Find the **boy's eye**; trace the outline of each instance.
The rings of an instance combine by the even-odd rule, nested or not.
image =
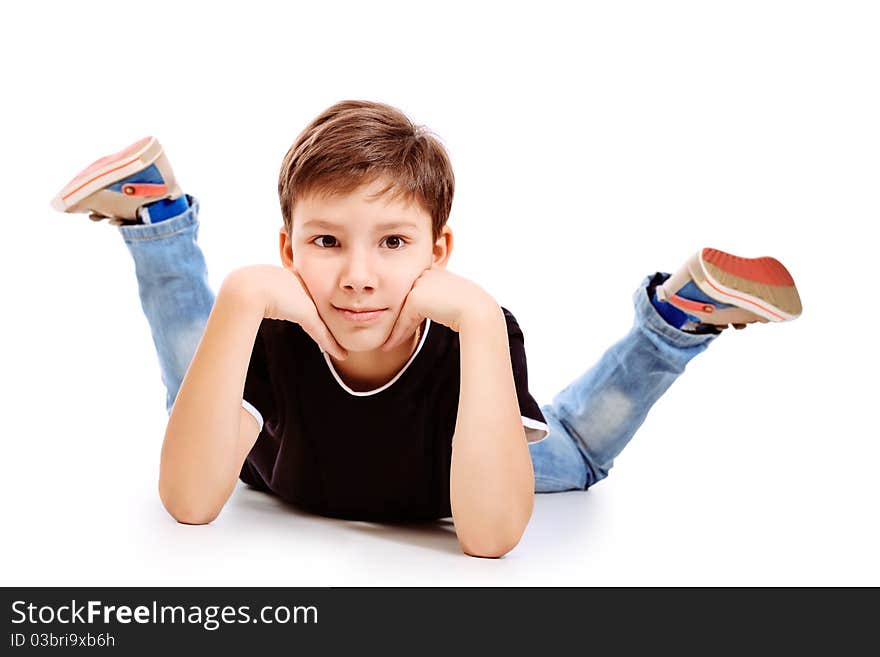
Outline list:
[[[404,240],[399,236],[394,235],[388,237],[387,240],[389,243],[389,247],[392,250],[399,250],[404,245]],[[399,246],[392,246],[390,242],[393,240],[395,244],[399,244]]]
[[[323,235],[316,238],[312,241],[322,240],[326,238],[328,238],[332,240],[336,240],[333,236],[329,235]],[[332,247],[332,245],[328,245],[323,243],[322,244],[318,244],[323,247],[328,248]]]
[[[384,239],[388,244],[388,248],[391,250],[401,250],[406,241],[402,236],[392,235]],[[335,243],[336,239],[333,235],[323,235],[316,237],[312,243],[319,242],[317,245],[323,248],[333,248],[336,244],[326,244],[328,243],[322,241],[326,239],[332,240]]]

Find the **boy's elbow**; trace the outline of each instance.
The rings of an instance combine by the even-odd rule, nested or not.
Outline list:
[[[200,513],[187,510],[177,512],[169,511],[170,515],[178,522],[182,524],[195,525],[204,525],[213,522],[219,514],[215,513]]]
[[[181,524],[196,525],[201,525],[208,524],[215,520],[219,514],[220,510],[207,509],[201,508],[197,505],[186,503],[168,496],[160,485],[160,498],[164,507],[171,517]]]
[[[520,541],[530,520],[534,505],[534,493],[530,492],[525,498],[521,513],[506,519],[492,530],[478,532],[460,532],[456,530],[460,545],[464,553],[470,556],[489,558],[500,558],[512,550]],[[476,523],[476,525],[485,527],[486,523]]]
[[[512,550],[519,543],[519,537],[516,540],[510,541],[499,540],[495,541],[484,541],[476,543],[461,543],[463,552],[469,556],[485,558],[501,558]]]
[[[518,530],[517,532],[505,534],[502,533],[490,534],[480,537],[472,537],[466,540],[459,536],[459,543],[464,553],[470,556],[486,558],[498,558],[502,557],[511,551],[519,542],[524,532]]]

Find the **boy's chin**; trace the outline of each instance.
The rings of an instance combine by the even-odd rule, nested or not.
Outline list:
[[[341,339],[337,337],[338,343],[350,353],[357,352],[368,352],[380,350],[390,336],[390,332],[381,331],[362,332],[359,336],[343,336]]]

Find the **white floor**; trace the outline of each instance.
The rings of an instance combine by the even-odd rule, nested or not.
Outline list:
[[[0,179],[6,181],[0,258],[3,395],[0,580],[5,585],[333,585],[880,584],[880,519],[876,254],[880,168],[877,11],[871,4],[739,3],[736,8],[700,2],[507,7],[500,23],[495,9],[471,4],[443,9],[353,3],[347,7],[251,2],[246,13],[217,5],[206,23],[199,8],[156,0],[148,17],[107,2],[103,9],[61,4],[18,7],[16,20],[0,27],[5,93]],[[232,268],[255,262],[278,263],[277,169],[296,133],[322,109],[343,98],[367,98],[396,104],[445,139],[456,171],[451,269],[480,283],[517,317],[525,333],[532,393],[542,404],[598,358],[632,323],[632,289],[648,273],[673,270],[702,245],[749,257],[775,255],[789,267],[801,292],[805,314],[790,324],[756,326],[721,336],[662,397],[606,480],[589,491],[538,496],[533,518],[519,546],[499,561],[464,556],[449,524],[391,527],[310,517],[242,485],[214,524],[198,527],[179,525],[163,511],[156,489],[165,395],[129,256],[115,228],[50,210],[49,201],[77,170],[149,133],[160,137],[183,187],[202,201],[201,243],[215,290]],[[172,48],[150,48],[148,58],[107,57],[107,34],[166,32],[171,23],[185,36]]]
[[[461,554],[450,521],[409,526],[390,526],[313,517],[241,484],[218,519],[209,526],[178,525],[162,508],[156,489],[159,445],[164,427],[162,410],[151,409],[136,396],[148,388],[155,403],[161,386],[142,386],[125,353],[120,362],[94,364],[116,380],[112,387],[73,390],[52,409],[25,402],[17,412],[32,419],[19,423],[2,483],[6,532],[0,578],[7,585],[291,585],[314,586],[375,585],[732,585],[879,584],[876,555],[880,549],[873,470],[878,448],[842,418],[838,430],[821,424],[828,416],[817,393],[798,406],[792,398],[806,389],[778,391],[780,414],[764,394],[776,384],[756,382],[754,390],[734,391],[719,381],[717,406],[688,409],[689,398],[712,377],[710,355],[725,362],[727,353],[704,354],[704,367],[693,366],[658,403],[607,479],[589,491],[538,495],[532,520],[520,544],[502,560],[478,559]],[[746,415],[724,421],[724,408],[748,404],[766,426],[750,429]],[[53,380],[37,382],[48,393],[59,392]],[[701,433],[694,427],[714,423],[714,433]],[[691,428],[684,431],[676,421],[687,416]],[[90,398],[96,410],[76,405]],[[780,335],[788,327],[771,327]]]

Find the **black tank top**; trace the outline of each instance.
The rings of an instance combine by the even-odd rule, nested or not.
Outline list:
[[[245,383],[243,405],[261,424],[260,435],[243,465],[240,477],[246,484],[275,495],[304,510],[328,517],[374,521],[415,521],[451,517],[449,493],[452,441],[457,416],[460,378],[460,355],[458,333],[427,319],[417,349],[400,371],[387,383],[371,391],[354,391],[342,381],[329,358],[297,323],[264,318],[256,336]],[[549,431],[539,406],[529,392],[523,334],[512,314],[502,307],[507,324],[514,379],[523,423],[529,443],[545,438]]]

